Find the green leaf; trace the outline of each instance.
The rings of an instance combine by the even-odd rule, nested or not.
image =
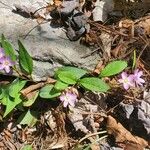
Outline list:
[[[0,103],[4,104],[2,105],[7,105],[7,97],[4,96],[0,101]]]
[[[136,65],[136,50],[134,50],[133,55],[133,60],[132,69],[134,69]]]
[[[91,148],[90,143],[88,146],[83,149],[84,150],[91,150]]]
[[[55,72],[55,77],[57,78],[59,74],[63,72],[67,72],[69,74],[75,75],[74,76],[76,79],[77,81],[79,79],[87,73],[87,71],[79,68],[67,66],[60,68]]]
[[[102,80],[98,78],[94,77],[86,77],[88,78],[84,78],[79,81],[79,82],[81,85],[82,86],[87,89],[92,91],[101,92],[105,92],[109,89],[111,88],[107,85],[109,84],[107,84]]]
[[[51,99],[52,98],[59,97],[57,96],[61,95],[61,92],[53,88],[55,86],[53,85],[47,85],[42,88],[41,89],[39,94],[41,98]]]
[[[4,49],[6,55],[10,57],[12,61],[16,61],[16,58],[15,51],[10,42],[6,40],[5,36],[2,34],[1,41],[2,46]]]
[[[1,94],[2,98],[0,101],[3,105],[7,105],[7,97],[9,97],[9,85],[3,85],[2,88],[3,93],[2,96]]]
[[[1,42],[7,39],[5,37],[3,33],[1,36]]]
[[[54,86],[54,88],[61,91],[62,90],[66,89],[68,86],[69,85],[60,81],[57,81]]]
[[[2,88],[0,88],[0,98],[1,100],[4,96],[4,89]]]
[[[37,98],[39,94],[39,91],[34,91],[34,94],[32,91],[33,97],[28,100],[24,102],[23,101],[23,106],[28,107],[29,107],[34,103]]]
[[[10,96],[15,98],[19,93],[20,91],[25,85],[27,81],[26,80],[22,80],[18,78],[14,80],[11,84],[9,88],[9,94]]]
[[[18,118],[17,123],[24,125],[28,125],[29,127],[33,127],[37,121],[38,116],[38,112],[34,111],[32,111],[28,110],[28,111],[24,113]]]
[[[26,145],[22,148],[20,149],[22,150],[33,150],[31,145]]]
[[[21,42],[22,41],[18,41],[19,49],[19,63],[22,70],[23,71],[24,71],[29,74],[32,74],[33,68],[33,62],[32,58],[27,51]]]
[[[75,75],[75,74],[68,72],[62,72],[58,74],[58,78],[62,81],[68,84],[72,84],[70,85],[75,84],[76,84],[77,80],[76,76]]]
[[[100,75],[100,77],[102,77],[111,76],[119,73],[123,71],[127,66],[127,62],[125,61],[120,61],[122,60],[118,61],[114,61],[108,64],[102,71]]]
[[[20,96],[18,93],[17,97],[13,98],[8,96],[6,97],[5,97],[7,101],[6,108],[5,112],[3,117],[6,117],[18,104],[22,102],[21,98],[20,100]]]

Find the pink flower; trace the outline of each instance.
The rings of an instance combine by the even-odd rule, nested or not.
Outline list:
[[[136,85],[138,86],[138,85],[142,86],[143,84],[144,83],[145,83],[144,79],[143,79],[140,77],[144,74],[143,73],[142,71],[139,71],[139,69],[136,69],[134,72],[133,76],[132,74],[133,78],[133,79]]]
[[[70,92],[68,92],[66,93],[61,95],[60,97],[60,101],[64,102],[63,103],[63,106],[66,107],[69,105],[71,105],[73,108],[75,105],[76,100],[77,102],[77,95]]]
[[[126,90],[129,89],[129,88],[134,86],[133,75],[132,75],[127,76],[129,75],[125,72],[122,72],[121,76],[122,78],[118,80],[120,83],[123,83],[123,86]]]
[[[4,49],[0,47],[0,58],[4,57],[5,55]]]
[[[10,71],[10,67],[12,67],[15,63],[12,61],[11,60],[9,57],[5,56],[1,58],[0,59],[0,70],[3,70],[4,69],[6,73],[9,73]]]

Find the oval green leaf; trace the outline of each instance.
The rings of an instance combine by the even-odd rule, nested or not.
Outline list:
[[[24,113],[18,118],[17,123],[24,125],[28,125],[28,126],[32,127],[36,124],[38,116],[38,112],[36,111],[32,111],[28,110],[28,111]]]
[[[94,92],[94,91],[97,92],[108,92],[106,91],[110,89],[110,88],[108,84],[107,84],[102,80],[98,78],[94,77],[86,77],[88,78],[84,78],[79,81],[79,82],[81,85],[82,86],[85,88]]]
[[[42,88],[41,89],[39,95],[41,98],[49,99],[57,97],[62,94],[61,93],[61,92],[53,88],[55,86],[53,85],[47,85]]]
[[[27,81],[25,80],[23,80],[18,78],[14,80],[11,84],[9,88],[9,94],[10,96],[15,98],[19,93],[20,91],[25,85]]]
[[[118,61],[114,61],[108,64],[102,71],[100,75],[100,77],[106,77],[114,75],[119,73],[123,71],[127,66],[127,62],[125,61],[120,61],[122,60]]]
[[[4,113],[3,117],[6,117],[18,104],[22,102],[22,98],[21,100],[19,93],[15,98],[13,98],[9,96],[6,97],[7,102],[6,107],[5,113]]]
[[[70,85],[76,84],[77,80],[76,75],[72,73],[68,72],[64,72],[66,71],[62,72],[58,74],[58,78],[63,82],[67,83],[68,84],[72,84]]]
[[[0,101],[4,96],[4,89],[0,87]]]
[[[31,145],[26,145],[22,148],[20,149],[22,150],[33,150]]]
[[[61,90],[65,90],[68,86],[69,85],[65,83],[60,81],[57,81],[54,86],[54,88],[61,91]]]
[[[22,71],[24,71],[28,74],[32,74],[33,68],[33,62],[32,58],[27,51],[21,42],[22,41],[18,41],[19,49],[19,63]]]
[[[74,67],[67,66],[60,68],[55,72],[55,77],[57,78],[59,74],[63,72],[67,72],[69,74],[75,75],[74,76],[76,79],[77,81],[79,79],[87,73],[87,71],[83,69],[78,68]]]
[[[3,34],[1,39],[2,41],[1,42],[2,46],[4,49],[6,55],[10,57],[12,61],[16,61],[16,58],[15,51],[10,42],[6,40],[6,39]]]

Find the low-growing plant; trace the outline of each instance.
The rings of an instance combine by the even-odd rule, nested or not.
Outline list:
[[[22,124],[32,125],[33,126],[36,121],[36,113],[29,109],[36,100],[38,96],[45,99],[56,99],[58,96],[62,102],[64,107],[66,107],[69,105],[74,106],[78,95],[78,89],[82,87],[85,91],[88,90],[95,92],[107,92],[110,88],[109,84],[105,82],[105,77],[109,77],[117,74],[123,71],[127,66],[127,62],[119,60],[110,62],[101,72],[99,76],[97,77],[94,76],[89,72],[87,70],[76,67],[70,66],[65,66],[57,69],[53,78],[57,81],[52,84],[47,84],[43,87],[41,89],[37,90],[33,97],[27,100],[21,93],[21,89],[25,88],[27,82],[32,79],[33,66],[33,62],[32,58],[24,46],[21,41],[18,41],[18,45],[19,49],[17,54],[10,42],[2,34],[0,45],[1,45],[0,52],[0,70],[5,70],[6,74],[14,71],[18,73],[18,77],[12,82],[8,84],[0,86],[0,103],[6,107],[3,117],[5,117],[14,109],[24,107],[28,108],[28,110],[20,116],[18,120]],[[16,65],[18,61],[19,65],[19,69]]]

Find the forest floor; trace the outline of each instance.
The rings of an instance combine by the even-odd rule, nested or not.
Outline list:
[[[51,4],[47,4],[46,13],[47,14],[51,14],[54,23],[58,23],[65,27],[67,36],[71,43],[80,39],[80,43],[93,49],[89,55],[83,57],[87,57],[95,53],[99,53],[102,58],[91,72],[92,76],[97,77],[107,64],[115,60],[122,60],[127,62],[128,66],[124,72],[128,74],[133,74],[138,69],[140,83],[136,82],[136,86],[127,89],[122,84],[118,84],[121,77],[121,73],[114,76],[104,78],[111,88],[108,92],[95,92],[87,91],[81,88],[78,89],[78,101],[75,105],[75,107],[70,107],[64,108],[62,103],[58,100],[46,100],[39,97],[36,100],[32,105],[26,108],[17,108],[5,118],[3,117],[5,106],[1,105],[0,115],[0,150],[49,150],[53,149],[72,150],[137,150],[150,149],[150,11],[149,2],[144,3],[140,2],[133,2],[122,8],[123,3],[117,5],[116,10],[112,13],[106,14],[102,17],[97,16],[94,12],[100,15],[100,10],[95,9],[97,6],[94,1],[86,1],[80,2],[80,7],[73,7],[75,1],[67,1],[55,0],[53,5]],[[27,94],[35,95],[35,92],[41,87],[41,82],[37,83],[29,82],[25,88],[21,92],[24,97]],[[43,12],[37,13],[40,9],[33,13],[33,10],[24,12],[36,19],[39,24],[43,23],[46,19],[46,16],[44,12],[45,18],[41,17]],[[16,77],[1,75],[0,85],[11,83]],[[69,13],[70,16],[71,6],[73,10],[82,10],[82,14],[80,12],[73,14],[71,24],[67,19]],[[28,115],[22,113],[26,110],[30,110],[28,116],[18,124],[18,117],[21,115]],[[109,6],[105,11],[107,11],[112,8]],[[34,112],[38,112],[38,116],[34,115]],[[62,18],[58,16],[61,11]],[[122,12],[121,16],[118,12]]]

